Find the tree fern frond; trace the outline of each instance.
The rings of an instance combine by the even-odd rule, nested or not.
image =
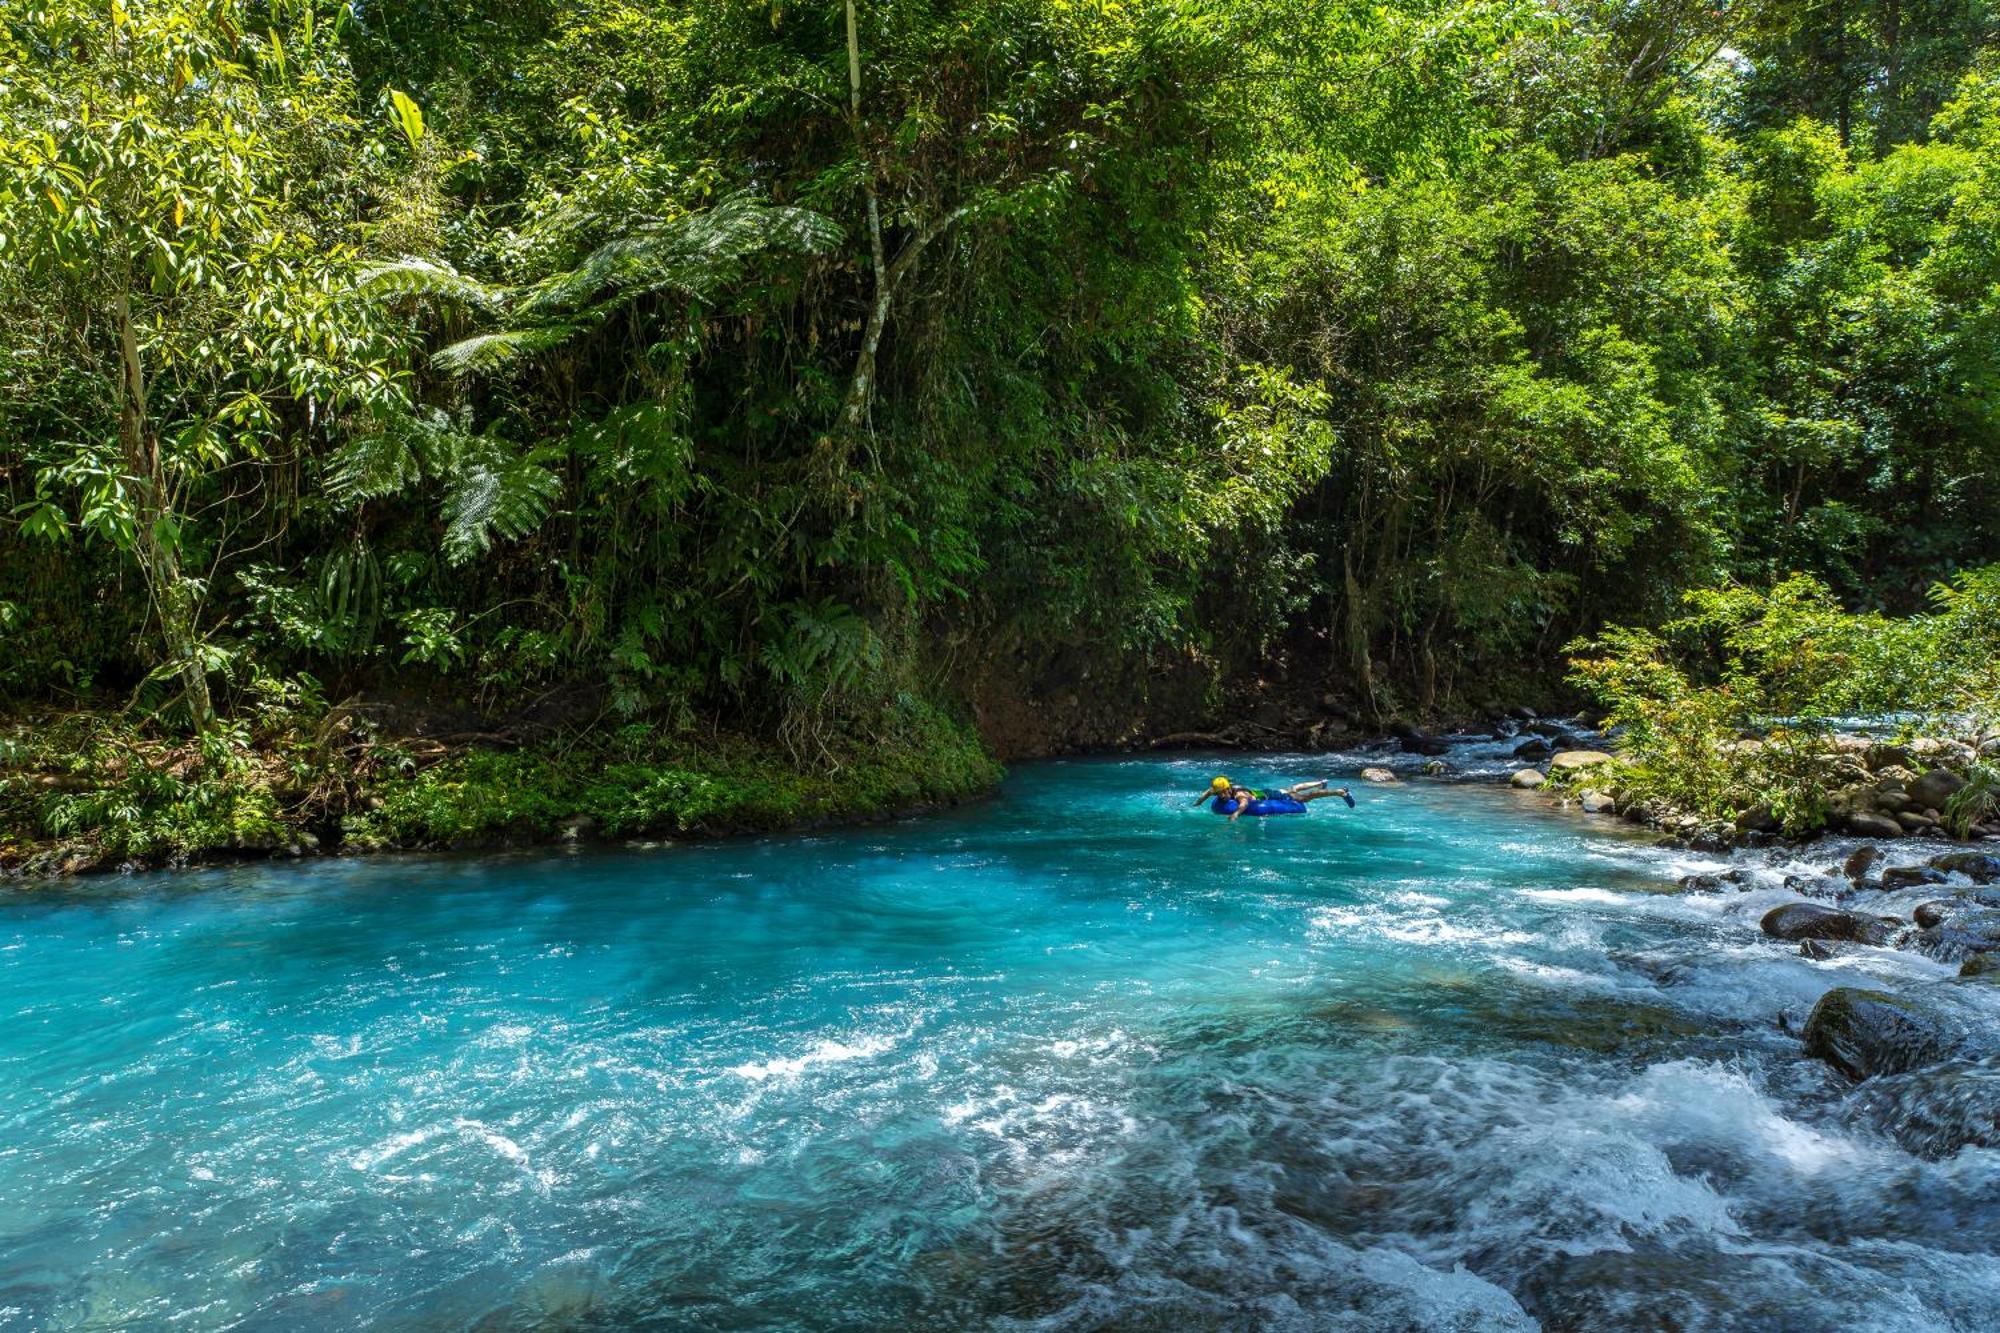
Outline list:
[[[434,353],[431,359],[434,366],[453,373],[496,370],[525,355],[544,350],[561,342],[573,331],[572,326],[564,324],[525,329],[503,330],[473,336],[452,344]]]
[[[504,307],[510,295],[508,288],[491,286],[465,275],[443,262],[417,258],[406,258],[396,262],[375,266],[363,271],[357,279],[357,289],[364,294],[381,299],[405,297],[433,297],[460,301],[480,308],[496,310]]]
[[[729,197],[711,209],[667,221],[644,223],[595,249],[578,267],[543,280],[520,304],[520,313],[533,316],[569,309],[609,289],[631,296],[669,288],[700,297],[741,278],[747,259],[764,252],[816,253],[836,244],[842,232],[825,216],[803,208],[768,205],[749,193]]]
[[[561,478],[529,457],[510,456],[491,441],[480,441],[484,446],[475,457],[462,460],[460,467],[449,479],[442,509],[446,524],[443,546],[447,561],[457,566],[490,550],[496,539],[519,540],[541,524],[561,488]]]
[[[411,432],[391,425],[375,433],[353,437],[332,454],[327,480],[328,490],[337,503],[349,504],[399,493],[415,485],[424,474],[418,451],[412,447]]]

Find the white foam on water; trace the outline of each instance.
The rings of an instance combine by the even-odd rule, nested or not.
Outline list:
[[[1566,889],[1528,889],[1519,891],[1519,896],[1534,901],[1552,903],[1584,903],[1622,907],[1634,906],[1634,900],[1650,896],[1589,887]]]
[[[795,1077],[814,1067],[872,1058],[893,1049],[897,1043],[897,1038],[884,1035],[865,1035],[856,1040],[824,1039],[799,1056],[747,1062],[731,1067],[729,1072],[742,1078],[757,1082],[773,1079]]]

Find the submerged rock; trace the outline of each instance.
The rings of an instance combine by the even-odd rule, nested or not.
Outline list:
[[[1815,1004],[1804,1029],[1805,1053],[1825,1061],[1854,1079],[1904,1072],[1941,1061],[1952,1054],[1956,1045],[1949,1020],[1943,1015],[1915,1000],[1878,991],[1844,987],[1830,991]]]
[[[1974,953],[2000,951],[2000,908],[1973,906],[1966,910],[1948,913],[1938,924],[1922,931],[1918,937],[1918,946],[1925,953],[1943,962],[1959,962]]]
[[[1880,946],[1887,943],[1892,935],[1892,926],[1881,919],[1812,903],[1784,903],[1763,916],[1760,927],[1764,933],[1775,938],[1794,941],[1808,939],[1845,940]]]
[[[1750,876],[1743,868],[1734,868],[1723,872],[1690,874],[1682,877],[1678,884],[1683,890],[1698,892],[1716,892],[1727,888],[1741,891],[1750,887]]]
[[[1990,1054],[1948,1059],[1907,1073],[1871,1080],[1855,1092],[1854,1108],[1860,1117],[1913,1153],[1933,1159],[1946,1157],[1967,1146],[2000,1147],[2000,1060]]]
[[[1808,938],[1800,942],[1800,955],[1810,960],[1821,961],[1834,957],[1838,951],[1835,943],[1827,940]]]
[[[1949,876],[1943,871],[1929,865],[1913,866],[1894,866],[1886,868],[1882,874],[1882,882],[1885,889],[1891,889],[1943,883]]]
[[[1971,955],[1965,959],[1961,966],[1959,974],[1960,978],[2000,980],[2000,952],[1979,952]]]

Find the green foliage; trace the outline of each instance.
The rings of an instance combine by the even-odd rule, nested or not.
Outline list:
[[[1,691],[23,703],[127,708],[132,725],[227,730],[260,707],[256,681],[314,676],[332,697],[431,694],[490,717],[573,691],[679,742],[705,725],[752,737],[815,773],[847,771],[904,705],[1043,661],[1126,681],[1178,662],[1238,685],[1282,657],[1290,680],[1373,708],[1449,710],[1543,681],[1561,644],[1610,624],[1665,626],[1654,640],[1606,638],[1604,684],[1662,703],[1660,777],[1719,811],[1749,782],[1726,754],[1691,770],[1700,746],[1747,719],[1785,718],[1804,755],[1825,715],[1881,705],[1992,712],[1992,563],[2000,558],[2000,97],[1987,4],[1742,10],[1683,0],[1537,6],[1502,0],[1329,5],[1290,0],[913,0],[855,6],[860,100],[850,101],[846,8],[619,0],[542,4],[31,0],[0,25]],[[1767,796],[1811,820],[1807,791]]]
[[[1731,818],[1759,806],[1769,809],[1789,832],[1809,831],[1825,823],[1836,762],[1831,727],[1843,715],[1925,711],[1935,726],[1963,729],[1970,717],[1991,713],[1990,664],[2000,647],[2000,622],[1985,616],[1999,570],[1989,566],[1936,590],[1937,612],[1898,620],[1842,610],[1824,583],[1798,575],[1765,592],[1735,586],[1692,592],[1686,598],[1689,614],[1667,623],[1660,632],[1616,627],[1572,646],[1572,680],[1606,708],[1610,724],[1623,729],[1620,751],[1629,790],[1638,797],[1709,817]],[[1983,806],[1954,819],[1960,832],[1983,816]],[[1973,785],[1988,791],[1990,774]]]
[[[604,836],[771,830],[817,819],[849,818],[968,799],[992,787],[1000,771],[969,731],[927,707],[906,700],[888,734],[862,747],[847,742],[838,772],[804,770],[788,755],[736,739],[693,748],[641,725],[585,747],[548,747],[509,753],[475,751],[404,778],[390,777],[378,788],[376,809],[347,816],[345,836],[361,845],[452,846],[509,838],[547,839],[579,819]]]
[[[1946,827],[1959,839],[1965,839],[1973,825],[1989,821],[2000,812],[2000,769],[1991,764],[1975,764],[1965,784],[1948,798],[1944,812]]]

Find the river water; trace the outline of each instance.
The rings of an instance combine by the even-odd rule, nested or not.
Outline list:
[[[991,803],[893,826],[755,841],[513,857],[337,860],[8,892],[0,901],[0,1327],[46,1329],[1252,1329],[1989,1329],[2000,1325],[2000,1153],[1909,1144],[1779,1026],[1835,984],[1925,985],[1951,970],[1910,954],[1858,949],[1815,963],[1757,933],[1758,916],[1789,893],[1676,894],[1674,877],[1715,864],[1493,785],[1426,781],[1357,789],[1361,806],[1232,825],[1189,806],[1218,760],[1152,757],[1023,765]],[[1246,781],[1351,772],[1359,757],[1231,756],[1227,771]]]

